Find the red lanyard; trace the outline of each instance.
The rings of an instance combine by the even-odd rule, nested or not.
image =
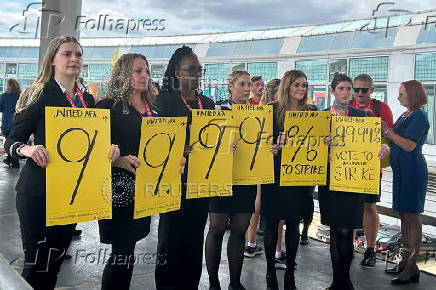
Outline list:
[[[148,106],[148,102],[145,100],[143,100],[143,102],[145,106],[146,110],[145,114],[144,114],[139,111],[133,106],[130,103],[130,105],[136,109],[139,114],[143,117],[152,117],[152,113],[149,104]]]
[[[187,102],[183,96],[181,96],[181,98],[185,104],[188,109],[188,110],[192,112],[192,108]],[[201,109],[203,109],[203,105],[201,100],[200,97],[197,97],[198,104],[198,108]]]
[[[339,115],[334,105],[331,106],[331,111],[334,116],[339,116]],[[346,111],[345,116],[348,116],[349,114],[348,105]]]
[[[81,103],[84,108],[88,107],[87,106],[84,100],[84,97],[82,92],[79,88],[76,82],[75,87],[75,93],[78,95],[80,103]],[[65,94],[68,101],[71,105],[73,107],[77,107],[73,101],[72,99],[66,91]]]

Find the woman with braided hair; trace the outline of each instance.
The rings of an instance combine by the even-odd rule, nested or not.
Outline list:
[[[190,290],[197,289],[201,275],[202,267],[204,232],[208,211],[208,198],[186,199],[186,186],[187,176],[185,172],[182,176],[182,193],[180,210],[167,213],[160,214],[158,234],[157,256],[158,260],[156,264],[155,273],[156,289],[165,289]],[[192,119],[192,109],[215,109],[214,101],[202,95],[199,88],[203,70],[197,57],[190,47],[184,46],[175,51],[170,60],[164,76],[164,80],[161,92],[152,107],[155,114],[165,117],[173,117],[188,116],[188,122],[184,155],[189,160],[188,156],[191,150],[188,144],[190,137],[189,130]]]

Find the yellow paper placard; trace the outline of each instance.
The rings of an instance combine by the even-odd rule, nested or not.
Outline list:
[[[270,148],[273,140],[273,110],[271,105],[260,105],[236,104],[231,107],[236,120],[235,126],[237,145],[237,149],[234,155],[233,172],[233,184],[238,185],[248,185],[274,183],[274,172],[273,155]]]
[[[334,116],[332,120],[332,129],[331,127],[332,140],[330,156],[330,190],[342,191],[359,193],[378,194],[380,182],[380,161],[377,156],[381,146],[381,122],[379,117],[369,117],[365,118],[357,117],[352,117]]]
[[[232,111],[228,110],[198,110],[196,109],[192,111],[192,119],[190,139],[190,144],[193,148],[193,152],[189,156],[187,187],[186,199],[220,196],[227,196],[232,195],[232,165],[233,161],[232,144],[232,130],[233,120]]]
[[[106,109],[72,108],[65,107],[45,107],[46,127],[46,146],[50,159],[46,171],[46,226],[62,225],[101,219],[110,219],[112,215],[111,198],[111,161],[109,157],[110,149],[110,112]]]
[[[136,173],[134,212],[135,219],[180,209],[181,193],[181,163],[183,155],[186,133],[187,117],[151,117],[142,119],[141,138],[139,152],[140,167],[137,168]]]
[[[280,186],[307,186],[326,185],[328,147],[324,142],[324,138],[330,131],[330,127],[331,113],[322,111],[287,111],[285,117],[284,129],[286,137],[286,142],[282,149],[280,177]]]

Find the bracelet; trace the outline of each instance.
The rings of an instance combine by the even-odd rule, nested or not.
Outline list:
[[[24,155],[20,153],[20,150],[25,146],[27,145],[24,143],[22,144],[21,145],[17,147],[16,152],[17,155],[23,157],[24,157]]]

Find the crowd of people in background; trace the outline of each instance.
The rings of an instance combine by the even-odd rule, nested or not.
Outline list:
[[[16,200],[25,259],[22,275],[34,289],[54,289],[64,256],[50,254],[50,249],[57,249],[59,253],[66,253],[76,225],[46,227],[45,222],[45,167],[51,158],[45,148],[45,125],[44,110],[46,106],[71,107],[92,107],[109,109],[111,117],[111,148],[106,149],[112,161],[112,174],[125,177],[134,183],[136,170],[139,166],[138,154],[142,119],[154,116],[167,117],[187,116],[190,125],[193,109],[231,110],[233,104],[271,105],[273,109],[273,146],[275,183],[259,185],[234,185],[232,197],[186,199],[186,173],[183,169],[193,149],[189,145],[189,126],[182,163],[182,190],[181,209],[172,212],[160,214],[156,255],[165,259],[156,261],[155,280],[157,289],[198,290],[202,270],[203,246],[211,290],[221,289],[219,275],[223,238],[226,228],[230,228],[227,250],[230,278],[228,289],[245,289],[241,282],[244,257],[254,258],[264,252],[267,266],[264,273],[268,290],[279,289],[276,269],[285,269],[283,289],[296,289],[297,252],[300,245],[309,245],[308,233],[314,210],[314,186],[279,186],[281,150],[285,142],[284,121],[286,111],[317,111],[318,107],[311,104],[308,79],[305,73],[299,70],[287,70],[281,79],[274,79],[265,84],[261,76],[251,76],[247,71],[233,71],[228,77],[228,98],[215,103],[200,90],[203,67],[193,50],[187,46],[180,47],[173,54],[166,69],[162,87],[152,82],[147,56],[130,53],[122,55],[113,66],[106,94],[97,104],[78,79],[82,66],[82,54],[86,53],[74,37],[60,36],[51,41],[35,82],[20,95],[20,85],[15,79],[8,80],[6,93],[0,96],[0,108],[3,113],[2,132],[6,137],[5,149],[8,155],[3,162],[12,167],[19,167],[19,159],[27,159],[16,186],[17,196]],[[429,129],[427,114],[422,108],[428,101],[422,84],[414,80],[401,83],[398,100],[407,109],[394,124],[392,113],[387,104],[371,98],[374,88],[372,77],[364,73],[352,79],[345,74],[335,73],[330,85],[333,102],[326,110],[337,116],[381,117],[384,142],[377,157],[382,160],[390,153],[390,163],[393,173],[393,209],[400,214],[403,243],[402,260],[396,267],[386,271],[399,275],[392,279],[393,285],[419,281],[420,273],[416,263],[421,241],[421,226],[420,215],[423,211],[428,178],[427,165],[421,150]],[[380,195],[357,194],[330,190],[328,184],[318,188],[321,223],[330,226],[330,254],[333,275],[331,285],[325,289],[354,289],[350,273],[354,247],[354,229],[364,228],[367,244],[367,249],[361,262],[362,266],[374,266],[376,262],[374,246],[379,224],[376,204],[380,199]],[[111,244],[112,252],[102,274],[101,289],[128,289],[132,278],[135,244],[150,233],[150,217],[133,220],[133,202],[125,206],[112,205],[113,219],[99,221],[100,243]],[[260,219],[262,225],[263,247],[255,241]],[[114,263],[115,257],[125,257],[125,264]],[[331,145],[331,135],[324,137],[324,144]],[[27,145],[30,135],[34,135],[34,145]],[[284,225],[284,242],[286,251],[282,251],[282,238]],[[209,218],[206,240],[203,233]],[[47,264],[49,271],[41,271]],[[300,222],[304,227],[300,234]],[[39,258],[34,264],[36,253]]]

